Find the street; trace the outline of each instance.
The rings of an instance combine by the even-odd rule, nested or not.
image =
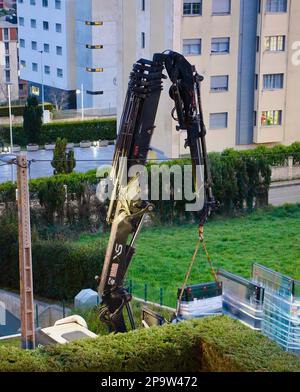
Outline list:
[[[296,181],[285,182],[281,182],[277,184],[275,183],[272,184],[269,195],[269,203],[275,206],[279,206],[284,204],[287,203],[293,204],[300,203],[300,180],[296,180]]]

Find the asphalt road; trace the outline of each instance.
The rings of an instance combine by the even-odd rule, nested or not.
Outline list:
[[[283,183],[276,185],[273,184],[270,190],[269,199],[270,204],[274,205],[275,206],[279,206],[284,204],[287,203],[293,204],[300,203],[300,180],[296,181],[283,184]]]

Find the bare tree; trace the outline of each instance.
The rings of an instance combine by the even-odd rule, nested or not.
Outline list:
[[[51,101],[55,106],[56,110],[59,111],[65,109],[68,105],[69,101],[69,97],[67,92],[62,90],[53,90],[50,94],[49,96]]]

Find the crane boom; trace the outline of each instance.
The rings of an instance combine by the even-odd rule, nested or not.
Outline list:
[[[200,84],[203,79],[196,71],[194,67],[179,53],[169,51],[155,54],[152,61],[141,59],[134,65],[131,73],[113,159],[113,163],[110,178],[113,184],[113,190],[106,220],[111,224],[111,231],[101,276],[99,280],[99,294],[101,298],[100,319],[108,324],[111,330],[117,332],[125,332],[126,328],[123,311],[126,306],[132,328],[134,328],[134,322],[130,306],[131,296],[124,287],[125,276],[135,251],[134,244],[142,227],[145,215],[153,209],[153,205],[148,201],[143,200],[140,196],[141,191],[138,176],[128,177],[129,170],[134,165],[145,165],[155,127],[155,119],[163,86],[163,79],[167,78],[163,73],[165,68],[171,81],[170,96],[176,105],[171,115],[178,122],[177,130],[187,130],[186,146],[190,149],[193,171],[193,185],[196,196],[200,191],[201,185],[197,176],[197,167],[202,166],[204,170],[204,205],[200,212],[199,227],[201,232],[207,218],[215,207],[215,202],[211,188],[211,179],[205,138],[206,134],[201,103]]]

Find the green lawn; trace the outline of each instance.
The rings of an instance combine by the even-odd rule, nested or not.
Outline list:
[[[253,262],[258,262],[300,280],[300,205],[269,209],[265,211],[259,211],[244,217],[211,220],[206,226],[205,236],[208,248],[216,268],[222,267],[232,272],[247,277],[251,276],[251,267]],[[164,287],[164,303],[174,306],[177,288],[181,286],[197,242],[197,225],[168,226],[144,229],[137,242],[137,251],[129,270],[128,276],[133,282],[133,295],[144,296],[144,284],[148,283],[148,300],[159,301],[159,290]],[[190,279],[190,283],[199,283],[213,280],[204,254],[201,252]],[[101,238],[97,235],[83,235],[79,241],[87,243],[92,242],[99,242],[99,246],[107,240],[107,236]]]

